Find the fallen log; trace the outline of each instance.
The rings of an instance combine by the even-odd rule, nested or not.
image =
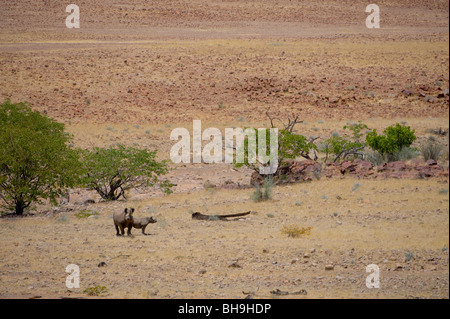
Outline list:
[[[250,214],[250,211],[247,212],[234,214],[222,215],[205,215],[199,212],[196,212],[192,214],[192,219],[195,220],[207,220],[212,221],[217,220],[228,221],[227,217],[228,218],[233,218],[245,216]]]

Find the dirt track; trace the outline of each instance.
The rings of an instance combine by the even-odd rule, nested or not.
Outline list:
[[[122,143],[158,149],[160,157],[167,159],[171,144],[170,131],[177,126],[192,128],[192,119],[201,119],[205,127],[237,127],[268,125],[266,110],[279,117],[294,113],[306,121],[296,128],[300,134],[326,137],[349,122],[360,120],[380,130],[396,122],[408,122],[423,142],[429,129],[448,128],[449,1],[378,1],[381,11],[381,30],[368,30],[365,26],[365,1],[162,1],[80,1],[81,29],[66,29],[64,22],[67,15],[61,1],[0,0],[0,100],[29,101],[33,108],[65,123],[77,146],[88,147]],[[164,196],[157,192],[132,192],[129,202],[103,203],[91,192],[74,192],[69,211],[20,219],[0,218],[0,298],[84,296],[83,289],[98,285],[107,287],[106,297],[145,298],[243,298],[242,291],[254,292],[255,298],[271,298],[270,290],[296,291],[306,289],[306,298],[414,298],[449,298],[449,274],[448,269],[449,223],[448,179],[368,181],[335,178],[275,188],[274,201],[257,205],[250,200],[251,190],[203,190],[205,183],[221,184],[229,179],[240,184],[248,183],[249,171],[235,171],[226,165],[172,165],[171,177],[177,182],[176,195]],[[115,238],[111,211],[136,206],[138,216],[154,215],[159,222],[147,230],[154,235],[143,237],[135,229],[133,238]],[[191,221],[190,210],[211,214],[255,211],[247,219],[228,223]],[[66,290],[64,268],[71,262],[81,266],[81,289]],[[375,290],[365,288],[366,266],[372,262],[380,266],[382,288]],[[295,239],[281,234],[283,225],[313,226],[311,235]],[[83,209],[98,212],[97,218],[79,219],[74,215]],[[52,210],[49,205],[40,205],[38,212]],[[80,205],[91,197],[97,204]],[[448,168],[448,158],[442,157],[441,164]],[[448,146],[448,137],[438,139]],[[102,260],[108,266],[96,267]]]

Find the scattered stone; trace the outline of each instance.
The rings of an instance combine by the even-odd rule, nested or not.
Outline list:
[[[368,91],[364,93],[366,94],[365,95],[370,98],[373,98],[377,95],[372,91]]]
[[[307,295],[307,291],[304,289],[298,290],[300,291],[293,292],[283,291],[279,289],[276,289],[269,292],[274,295]]]
[[[325,266],[325,270],[334,270],[334,265],[330,264]]]
[[[359,178],[412,178],[445,177],[449,177],[449,170],[440,165],[435,161],[424,162],[419,159],[415,159],[405,162],[400,161],[384,163],[376,168],[371,162],[360,159],[355,159],[352,161],[344,161],[340,163],[328,163],[322,171],[321,164],[312,160],[298,161],[289,161],[286,166],[280,169],[274,177],[277,184],[283,184],[306,181],[311,181],[318,178],[323,175],[329,178],[336,176],[350,174]],[[262,185],[264,181],[263,177],[255,171],[251,176],[250,185]],[[337,200],[343,199],[340,195],[336,195]],[[300,206],[301,202],[296,202],[295,205]]]
[[[400,264],[396,264],[395,269],[394,267],[393,271],[398,271],[403,269],[403,266]]]
[[[206,180],[208,181],[205,181],[204,185],[203,185],[205,189],[211,189],[216,188],[216,185],[211,182],[212,181]]]
[[[324,276],[319,276],[314,278],[317,280],[321,280],[325,278]]]
[[[340,172],[343,174],[350,173],[358,176],[359,177],[366,177],[373,174],[373,169],[374,165],[370,162],[359,159],[356,159],[352,161],[345,161],[340,164]],[[337,165],[339,165],[338,162]]]
[[[230,268],[242,268],[242,266],[238,264],[238,261],[234,261],[227,266]]]
[[[424,97],[424,101],[428,102],[429,103],[435,103],[437,100],[437,98],[433,96],[429,95],[428,95]]]
[[[402,171],[406,169],[406,165],[404,162],[400,161],[393,161],[395,162],[384,163],[381,168],[378,168],[378,171],[386,170],[391,171]]]
[[[405,97],[409,97],[415,95],[415,92],[414,92],[410,90],[403,90],[402,92]]]

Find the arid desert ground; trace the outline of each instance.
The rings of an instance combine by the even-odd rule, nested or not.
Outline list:
[[[80,29],[67,29],[65,5],[55,0],[0,0],[0,101],[29,102],[32,108],[66,125],[76,147],[88,148],[122,144],[158,150],[158,158],[168,160],[173,128],[184,127],[192,132],[192,120],[202,120],[202,128],[268,127],[267,111],[279,119],[295,113],[304,121],[296,126],[297,133],[326,139],[334,132],[343,133],[343,126],[360,121],[380,131],[396,123],[405,123],[417,132],[416,147],[431,136],[446,146],[438,162],[448,173],[448,135],[436,136],[431,131],[449,126],[449,1],[402,0],[378,1],[381,19],[379,30],[365,27],[367,1],[260,0],[256,1],[191,1],[73,0],[80,8]],[[134,189],[125,200],[105,202],[94,192],[72,189],[69,203],[56,208],[44,202],[30,216],[0,218],[0,298],[90,298],[85,291],[88,287],[106,287],[96,298],[244,298],[249,295],[255,298],[449,298],[449,218],[448,175],[429,178],[361,178],[346,174],[274,187],[272,200],[260,203],[251,201],[250,170],[226,164],[171,164],[168,178],[176,184],[171,196],[154,189]],[[131,237],[116,237],[111,214],[126,207],[135,207],[135,217],[153,216],[158,222],[147,227],[148,237],[135,228]],[[196,221],[191,218],[192,211],[213,215],[252,211],[248,217],[231,221]],[[65,268],[71,263],[80,267],[80,288],[67,289]],[[366,265],[377,264],[380,270],[380,288],[366,288]],[[292,239],[281,232],[284,226],[292,224],[311,228],[311,234]],[[94,214],[88,218],[77,218],[79,212]],[[273,294],[278,290],[289,294]]]

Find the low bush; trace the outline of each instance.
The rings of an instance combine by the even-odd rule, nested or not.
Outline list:
[[[75,218],[76,217],[79,219],[87,218],[91,216],[98,216],[98,212],[90,210],[82,210],[75,214]]]
[[[90,296],[98,296],[101,294],[107,293],[108,291],[106,287],[105,286],[101,286],[97,285],[98,286],[90,287],[89,287],[83,290],[83,294],[84,293]]]
[[[398,122],[395,126],[391,126],[387,128],[382,132],[385,134],[379,135],[375,129],[367,134],[366,139],[367,145],[373,150],[383,155],[393,155],[397,152],[401,151],[405,147],[409,147],[416,140],[415,131],[411,130],[409,126],[400,125]]]
[[[444,148],[442,145],[430,139],[420,145],[419,149],[421,154],[424,158],[426,161],[430,159],[437,161],[443,152]]]
[[[397,151],[392,154],[386,154],[388,153],[383,154],[376,151],[368,150],[370,151],[365,152],[365,158],[373,164],[377,166],[381,165],[385,163],[396,161],[405,161],[413,158],[417,158],[420,152],[415,148],[407,147],[403,147],[401,150]]]
[[[264,180],[264,182],[262,186],[257,185],[255,191],[252,193],[251,198],[254,202],[258,202],[270,200],[272,199],[272,194],[274,185],[273,178],[269,177]]]
[[[322,144],[321,151],[325,152],[325,162],[329,161],[328,160],[329,154],[334,155],[334,162],[336,162],[341,158],[345,160],[347,157],[352,156],[357,157],[363,154],[359,152],[364,149],[366,145],[361,140],[362,135],[361,131],[368,129],[367,125],[361,122],[357,124],[353,124],[344,126],[344,130],[349,130],[353,133],[351,137],[345,136],[341,137],[338,133],[334,133],[329,139],[325,140]]]
[[[282,227],[282,234],[286,234],[289,237],[296,238],[301,236],[302,235],[307,234],[305,235],[310,235],[312,227],[300,227],[296,225],[287,225]]]

